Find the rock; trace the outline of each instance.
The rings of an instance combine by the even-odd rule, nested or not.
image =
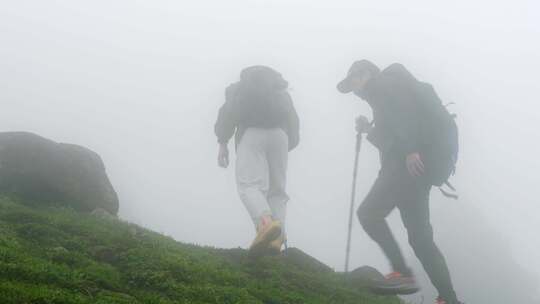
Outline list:
[[[368,266],[362,266],[346,274],[347,281],[352,285],[359,287],[368,287],[373,286],[373,282],[377,280],[381,280],[385,278],[378,270],[372,267]]]
[[[103,162],[97,153],[80,146],[55,142],[31,133],[21,132],[1,132],[0,137],[0,193],[15,194],[33,203],[44,204],[57,204],[71,207],[80,212],[90,212],[98,208],[101,208],[116,216],[119,206],[118,197],[107,176]]]

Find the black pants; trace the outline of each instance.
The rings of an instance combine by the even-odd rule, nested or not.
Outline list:
[[[395,207],[399,209],[403,223],[407,230],[409,242],[433,284],[441,296],[448,301],[456,301],[456,299],[447,265],[444,257],[434,242],[432,226],[430,222],[429,199],[431,185],[419,178],[414,178],[406,171],[405,159],[396,158],[384,162],[378,177],[367,196],[357,211],[358,218],[365,231],[381,248],[389,260],[394,270],[406,275],[413,275],[407,266],[400,249],[385,219]]]

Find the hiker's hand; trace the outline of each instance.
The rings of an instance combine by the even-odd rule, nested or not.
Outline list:
[[[407,169],[410,175],[414,177],[418,177],[424,174],[424,165],[422,161],[419,153],[412,153],[406,156],[406,163]]]
[[[359,133],[367,133],[369,132],[371,128],[371,124],[369,122],[368,118],[362,115],[361,115],[356,118],[356,131]]]
[[[223,168],[227,168],[229,165],[229,152],[228,148],[226,144],[220,144],[220,146],[218,154],[218,165]]]

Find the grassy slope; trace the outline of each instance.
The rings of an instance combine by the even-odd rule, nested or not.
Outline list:
[[[172,239],[131,224],[79,214],[65,209],[31,209],[6,198],[0,198],[0,304],[20,303],[131,303],[269,303],[310,303],[356,303],[389,304],[398,303],[397,299],[372,296],[361,290],[344,286],[342,276],[307,263],[299,263],[286,258],[266,258],[255,263],[247,261],[244,250],[220,250],[179,243]]]

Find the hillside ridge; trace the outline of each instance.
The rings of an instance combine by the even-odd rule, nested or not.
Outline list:
[[[0,197],[0,298],[2,304],[41,303],[68,304],[95,303],[99,304],[132,303],[155,304],[184,303],[315,304],[332,303],[341,304],[399,304],[398,298],[375,296],[345,280],[344,276],[335,272],[327,266],[297,249],[292,249],[283,257],[267,257],[257,261],[248,260],[246,250],[204,247],[178,242],[171,238],[123,221],[78,213],[70,209],[49,207],[39,208],[27,206],[7,197]]]

